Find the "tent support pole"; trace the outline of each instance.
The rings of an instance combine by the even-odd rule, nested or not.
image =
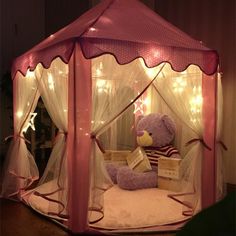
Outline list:
[[[216,132],[216,118],[217,120],[216,113],[217,115],[216,106],[217,82],[217,77],[216,79],[217,74],[210,76],[203,74],[202,83],[203,107],[203,114],[204,132],[203,137],[208,146],[210,146],[211,150],[204,147],[203,148],[202,171],[202,186],[201,191],[202,209],[208,207],[216,202],[216,159],[215,154]]]
[[[72,232],[77,233],[86,232],[88,229],[88,222],[87,220],[88,216],[89,182],[89,169],[91,146],[91,140],[90,136],[91,130],[91,102],[92,97],[91,92],[92,92],[91,77],[91,60],[86,60],[82,53],[79,43],[76,43],[73,54],[69,63],[69,93],[70,95],[68,99],[68,144],[68,163],[68,206],[69,218],[68,227]]]

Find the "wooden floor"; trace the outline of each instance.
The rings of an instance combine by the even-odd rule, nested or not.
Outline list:
[[[22,203],[12,201],[3,199],[0,199],[0,235],[3,236],[48,236],[65,236],[70,235],[64,230],[59,226],[35,212],[34,212],[29,208]]]
[[[68,232],[63,228],[52,221],[34,211],[22,203],[8,200],[4,199],[0,199],[0,236],[68,236],[73,234]],[[174,233],[161,233],[157,234],[155,233],[150,235],[167,236],[174,236]],[[144,235],[142,234],[135,234],[130,235]]]

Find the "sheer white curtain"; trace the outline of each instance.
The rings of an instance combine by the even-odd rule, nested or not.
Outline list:
[[[33,112],[35,109],[39,96],[36,80],[33,72],[28,71],[25,77],[18,72],[13,81],[14,97],[14,135],[8,137],[13,137],[6,157],[4,168],[4,173],[1,196],[5,197],[14,198],[20,198],[26,188],[30,186],[34,180],[38,179],[39,174],[37,166],[35,162],[34,158],[28,150],[25,142],[26,140],[24,134],[30,126],[33,127],[35,114]]]
[[[92,60],[93,91],[93,119],[92,128],[93,132],[98,135],[105,131],[102,127],[107,127],[106,125],[129,104],[131,103],[133,99],[137,96],[148,83],[150,81],[145,75],[145,71],[140,67],[139,60],[136,60],[128,64],[124,65],[119,65],[116,61],[114,57],[110,55],[105,55],[100,57],[99,57]]]
[[[181,163],[182,177],[181,184],[183,193],[189,193],[178,196],[180,198],[184,201],[188,202],[187,206],[195,211],[199,210],[201,195],[201,171],[202,145],[199,143],[205,144],[202,138],[203,137],[202,104],[202,72],[198,67],[191,65],[184,71],[179,73],[172,70],[170,65],[168,63],[163,69],[161,74],[158,79],[154,81],[153,86],[149,91],[150,101],[151,99],[150,110],[153,112],[162,112],[171,115],[175,120],[177,124],[176,145],[180,152],[183,159]],[[145,68],[147,74],[151,72],[152,69]],[[189,146],[184,145],[189,141]]]
[[[66,161],[67,156],[66,145],[68,125],[68,65],[63,62],[60,58],[56,58],[51,64],[50,68],[46,69],[40,64],[36,67],[37,82],[42,99],[47,110],[52,120],[58,129],[59,130],[54,140],[52,140],[52,151],[50,157],[43,175],[39,182],[39,186],[43,184],[47,184],[49,191],[46,193],[37,192],[38,195],[45,198],[55,200],[53,193],[58,192],[58,199],[55,199],[59,202],[57,211],[55,208],[53,210],[49,200],[49,205],[48,210],[50,214],[54,214],[59,215],[66,214],[67,194],[67,159]]]
[[[150,78],[146,76],[146,73],[141,65],[139,59],[135,60],[128,64],[124,65],[119,65],[113,56],[109,55],[105,55],[92,59],[92,97],[93,101],[92,116],[92,138],[95,140],[110,128],[109,138],[113,140],[114,143],[109,146],[115,149],[120,148],[117,144],[119,139],[118,130],[122,128],[123,136],[130,137],[131,141],[127,140],[131,146],[134,138],[132,135],[131,126],[127,131],[127,122],[132,123],[126,119],[122,126],[122,121],[117,128],[116,122],[121,114],[124,115],[125,112],[129,112],[132,121],[134,121],[133,107],[132,103],[150,82]],[[91,171],[90,202],[90,209],[99,209],[102,213],[102,193],[112,184],[105,170],[102,152],[94,142],[93,153],[91,159]],[[90,221],[92,222],[96,220],[96,216],[91,213],[89,216]],[[163,65],[161,65],[156,69],[158,72]],[[157,75],[155,74],[153,78]]]

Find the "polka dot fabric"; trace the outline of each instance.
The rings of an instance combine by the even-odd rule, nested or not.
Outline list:
[[[194,64],[200,67],[202,71],[209,75],[216,72],[218,65],[218,56],[217,52],[204,46],[202,43],[193,39],[165,20],[146,6],[137,0],[104,0],[70,24],[49,37],[21,56],[17,58],[13,64],[12,71],[12,78],[18,70],[24,75],[29,67],[32,71],[38,63],[42,63],[44,67],[48,68],[52,60],[59,56],[67,64],[74,49],[75,43],[80,43],[83,53],[86,58],[92,58],[106,53],[114,55],[119,64],[126,64],[139,57],[142,57],[148,67],[152,67],[164,62],[169,62],[174,70],[178,71],[182,71],[187,68],[190,64]]]

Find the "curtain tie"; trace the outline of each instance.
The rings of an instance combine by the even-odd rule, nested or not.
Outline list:
[[[199,138],[195,138],[190,140],[184,145],[187,146],[195,142],[199,142],[206,148],[211,151],[212,150],[206,143],[203,139]]]
[[[186,201],[179,199],[178,198],[178,197],[193,196],[195,195],[197,191],[196,192],[196,188],[194,184],[193,185],[193,191],[191,192],[175,193],[168,194],[167,196],[173,200],[181,204],[186,207],[187,207],[187,210],[183,210],[182,213],[185,216],[192,216],[194,212],[194,208],[192,204],[191,203],[191,202]]]
[[[63,131],[58,131],[56,136],[53,138],[52,142],[53,146],[56,142],[59,136],[60,135],[64,135],[65,136],[65,140],[66,142],[68,133]]]
[[[97,138],[98,137],[94,134],[91,134],[90,137],[93,141],[94,140],[102,153],[105,153],[105,151]]]
[[[56,212],[49,212],[48,210],[47,214],[50,215],[55,215],[60,217],[63,218],[69,219],[69,215],[63,214],[61,213],[63,212],[65,208],[65,204],[62,201],[58,200],[57,200],[53,198],[48,197],[48,196],[63,190],[65,189],[61,188],[49,193],[44,194],[37,191],[36,190],[33,194],[37,196],[41,197],[46,200],[52,202],[56,203],[62,206],[62,208],[58,213]]]
[[[61,134],[65,135],[66,137],[68,133],[64,131],[58,131],[58,135]]]
[[[21,191],[25,191],[27,188],[31,186],[33,182],[37,180],[40,177],[38,176],[27,177],[19,175],[13,171],[9,171],[9,173],[19,179],[26,180],[24,181],[29,181],[29,183],[28,183],[23,187],[20,188],[15,192],[8,194],[8,197],[12,197],[13,196],[21,193]]]
[[[226,152],[228,149],[226,145],[225,145],[223,141],[220,140],[216,142],[221,145]]]
[[[29,144],[30,144],[32,143],[23,136],[16,134],[18,135],[10,135],[5,138],[4,141],[6,141],[11,138],[18,138],[22,139]]]

